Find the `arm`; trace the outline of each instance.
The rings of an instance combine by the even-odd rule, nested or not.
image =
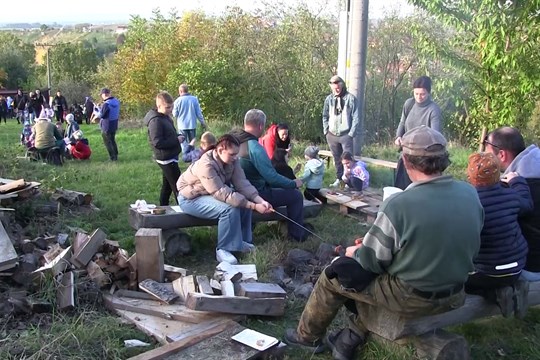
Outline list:
[[[158,119],[154,119],[149,122],[148,129],[149,140],[152,146],[157,149],[164,149],[171,148],[176,146],[178,142],[178,137],[170,137],[166,138],[164,137],[163,126],[160,124]]]
[[[433,103],[433,110],[430,116],[430,127],[435,130],[441,132],[442,130],[442,115],[441,111],[439,107],[436,103]]]
[[[183,153],[182,158],[184,162],[193,162],[199,159],[202,152],[201,150],[197,151],[193,146],[188,144],[184,149]]]
[[[252,162],[254,166],[260,174],[271,187],[280,188],[297,188],[295,181],[287,178],[277,173],[272,164],[268,156],[264,155],[264,150],[260,144],[255,140],[249,140],[248,145],[249,157]]]
[[[197,169],[199,173],[205,174],[198,177],[205,190],[217,200],[224,202],[234,207],[247,207],[248,201],[244,195],[237,191],[235,191],[225,183],[211,163],[206,163],[202,169]],[[196,166],[199,163],[195,163]]]
[[[269,134],[267,133],[262,139],[262,144],[269,158],[272,159],[276,145],[276,135]]]
[[[520,205],[520,209],[519,214],[521,216],[533,210],[534,206],[533,200],[530,191],[530,189],[524,177],[518,175],[515,172],[516,176],[509,179],[508,182],[509,187],[513,189],[517,192]],[[510,174],[514,173],[508,173],[507,178]]]
[[[324,102],[322,117],[323,129],[323,133],[325,136],[328,132],[329,128],[329,97],[327,97]]]
[[[349,136],[354,138],[358,131],[360,126],[359,113],[358,104],[358,100],[352,94],[348,94],[350,95],[350,99],[352,103],[351,106],[351,115],[352,119],[351,123],[351,127],[348,134]]]
[[[203,128],[206,128],[206,124],[204,120],[204,119],[200,105],[200,104],[197,98],[196,99],[196,108],[195,106],[196,111],[196,115],[201,124]]]
[[[405,102],[403,106],[400,120],[396,133],[396,138],[401,138],[405,132],[405,124],[408,114],[408,113],[412,107],[410,103],[415,101],[414,98],[410,98],[405,101]]]
[[[174,101],[173,106],[173,110],[172,115],[175,119],[176,118],[179,116],[180,108],[180,98],[178,98]]]
[[[57,127],[55,125],[53,129],[53,134],[56,140],[62,140],[63,138],[62,133],[61,135]]]
[[[306,166],[305,165],[304,173],[298,178],[304,183],[309,179],[312,174],[311,170]]]

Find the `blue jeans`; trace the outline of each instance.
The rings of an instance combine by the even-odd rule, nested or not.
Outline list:
[[[262,198],[271,204],[275,208],[282,206],[286,206],[287,210],[287,217],[303,226],[303,197],[301,192],[295,189],[270,188],[266,190],[260,191],[259,194]],[[303,238],[305,234],[305,230],[289,221],[288,221],[288,235],[298,240]]]
[[[540,281],[540,272],[531,272],[524,270],[522,270],[520,279],[525,280],[531,282],[536,282]]]
[[[196,217],[207,219],[218,219],[218,232],[217,249],[222,249],[231,252],[243,250],[243,242],[252,243],[252,229],[251,225],[252,215],[252,210],[244,208],[237,208],[216,199],[209,195],[200,196],[193,199],[187,199],[178,194],[178,202],[183,212]]]

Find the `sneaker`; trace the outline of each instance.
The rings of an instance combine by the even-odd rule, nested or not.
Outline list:
[[[216,258],[219,263],[224,262],[226,262],[232,265],[234,265],[238,263],[237,259],[233,254],[226,250],[222,249],[217,249],[216,252]]]
[[[339,186],[340,182],[340,179],[336,179],[335,182],[332,183],[328,186],[331,187],[335,187]]]
[[[514,310],[513,288],[509,286],[498,288],[495,289],[496,298],[496,302],[500,308],[502,314],[504,318],[511,316]]]
[[[514,293],[513,291],[514,312],[514,316],[517,318],[522,319],[526,316],[528,304],[529,281],[519,280],[513,285]]]
[[[332,352],[333,359],[338,360],[351,360],[354,358],[355,352],[358,346],[363,345],[365,341],[364,337],[358,334],[349,328],[346,328],[341,330],[335,331],[327,335],[324,340],[325,344],[329,347]]]
[[[242,252],[247,253],[254,252],[256,248],[254,244],[243,241],[242,244],[243,245]]]
[[[325,351],[326,347],[323,342],[319,339],[313,342],[305,341],[299,337],[295,329],[286,329],[284,338],[284,342],[289,345],[299,347],[307,350],[315,354],[317,354]]]

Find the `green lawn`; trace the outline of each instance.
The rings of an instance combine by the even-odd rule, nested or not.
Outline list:
[[[91,161],[69,161],[62,167],[54,167],[15,158],[24,154],[24,149],[17,143],[21,126],[12,120],[8,125],[0,124],[0,177],[15,179],[20,178],[41,182],[44,190],[63,188],[93,193],[95,205],[102,210],[90,215],[80,216],[64,213],[53,227],[59,231],[66,230],[68,226],[77,226],[89,231],[101,226],[111,240],[117,240],[132,254],[134,230],[130,228],[127,218],[128,205],[138,199],[144,199],[151,203],[158,203],[161,180],[161,172],[151,158],[151,152],[146,139],[146,129],[133,126],[121,128],[117,135],[120,155],[118,162],[109,162],[97,125],[81,125],[89,140],[93,151]],[[55,315],[53,323],[45,328],[35,326],[17,335],[6,336],[5,330],[0,325],[0,358],[24,358],[41,359],[57,358],[68,359],[122,359],[147,349],[124,349],[123,340],[134,338],[151,341],[128,325],[120,325],[116,318],[102,311],[102,307],[84,305],[71,315]],[[498,317],[449,329],[464,335],[468,339],[474,359],[540,359],[540,348],[536,345],[540,340],[540,311],[533,309],[524,320],[505,319]],[[255,241],[258,251],[241,261],[256,263],[260,278],[267,279],[268,269],[283,260],[290,249],[298,246],[315,251],[320,241],[314,239],[299,245],[285,241],[275,225],[259,224],[255,230]],[[202,228],[188,230],[193,238],[194,254],[183,258],[167,259],[168,263],[190,269],[196,273],[212,274],[216,262],[214,257],[215,229]],[[319,217],[310,221],[319,235],[329,243],[350,243],[357,237],[364,234],[367,229],[356,221],[325,208]],[[280,338],[285,328],[295,326],[305,302],[291,296],[288,301],[286,315],[281,318],[250,317],[246,326]],[[395,348],[370,342],[356,359],[415,359],[410,348]],[[449,172],[464,179],[464,168],[469,150],[452,146],[451,151],[453,164]],[[40,229],[38,219],[32,218],[28,205],[18,204],[16,213],[30,224],[28,238],[35,237]],[[366,156],[395,160],[398,154],[393,146],[371,147],[364,150]],[[392,171],[379,168],[370,168],[373,186],[391,185]],[[291,165],[304,161],[302,156],[305,143],[296,143]],[[287,359],[310,359],[312,354],[290,349]],[[218,135],[227,129],[225,124],[210,124],[212,130]],[[343,323],[346,314],[341,312],[332,327],[336,327]],[[333,179],[333,167],[326,174],[326,184]],[[316,359],[331,359],[329,353],[312,357]]]

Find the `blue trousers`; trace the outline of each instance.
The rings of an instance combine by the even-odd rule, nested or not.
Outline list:
[[[270,188],[266,190],[260,191],[259,194],[262,198],[271,204],[275,208],[282,206],[286,206],[287,210],[287,216],[296,222],[303,226],[303,197],[301,192],[295,189]],[[304,229],[288,221],[288,235],[298,240],[302,238],[305,234]]]
[[[193,199],[187,199],[178,194],[178,202],[183,212],[200,218],[209,219],[218,219],[218,230],[217,249],[222,249],[231,252],[242,251],[243,247],[243,242],[252,243],[252,229],[251,225],[252,219],[252,210],[245,208],[237,208],[216,199],[209,195],[200,196]]]

